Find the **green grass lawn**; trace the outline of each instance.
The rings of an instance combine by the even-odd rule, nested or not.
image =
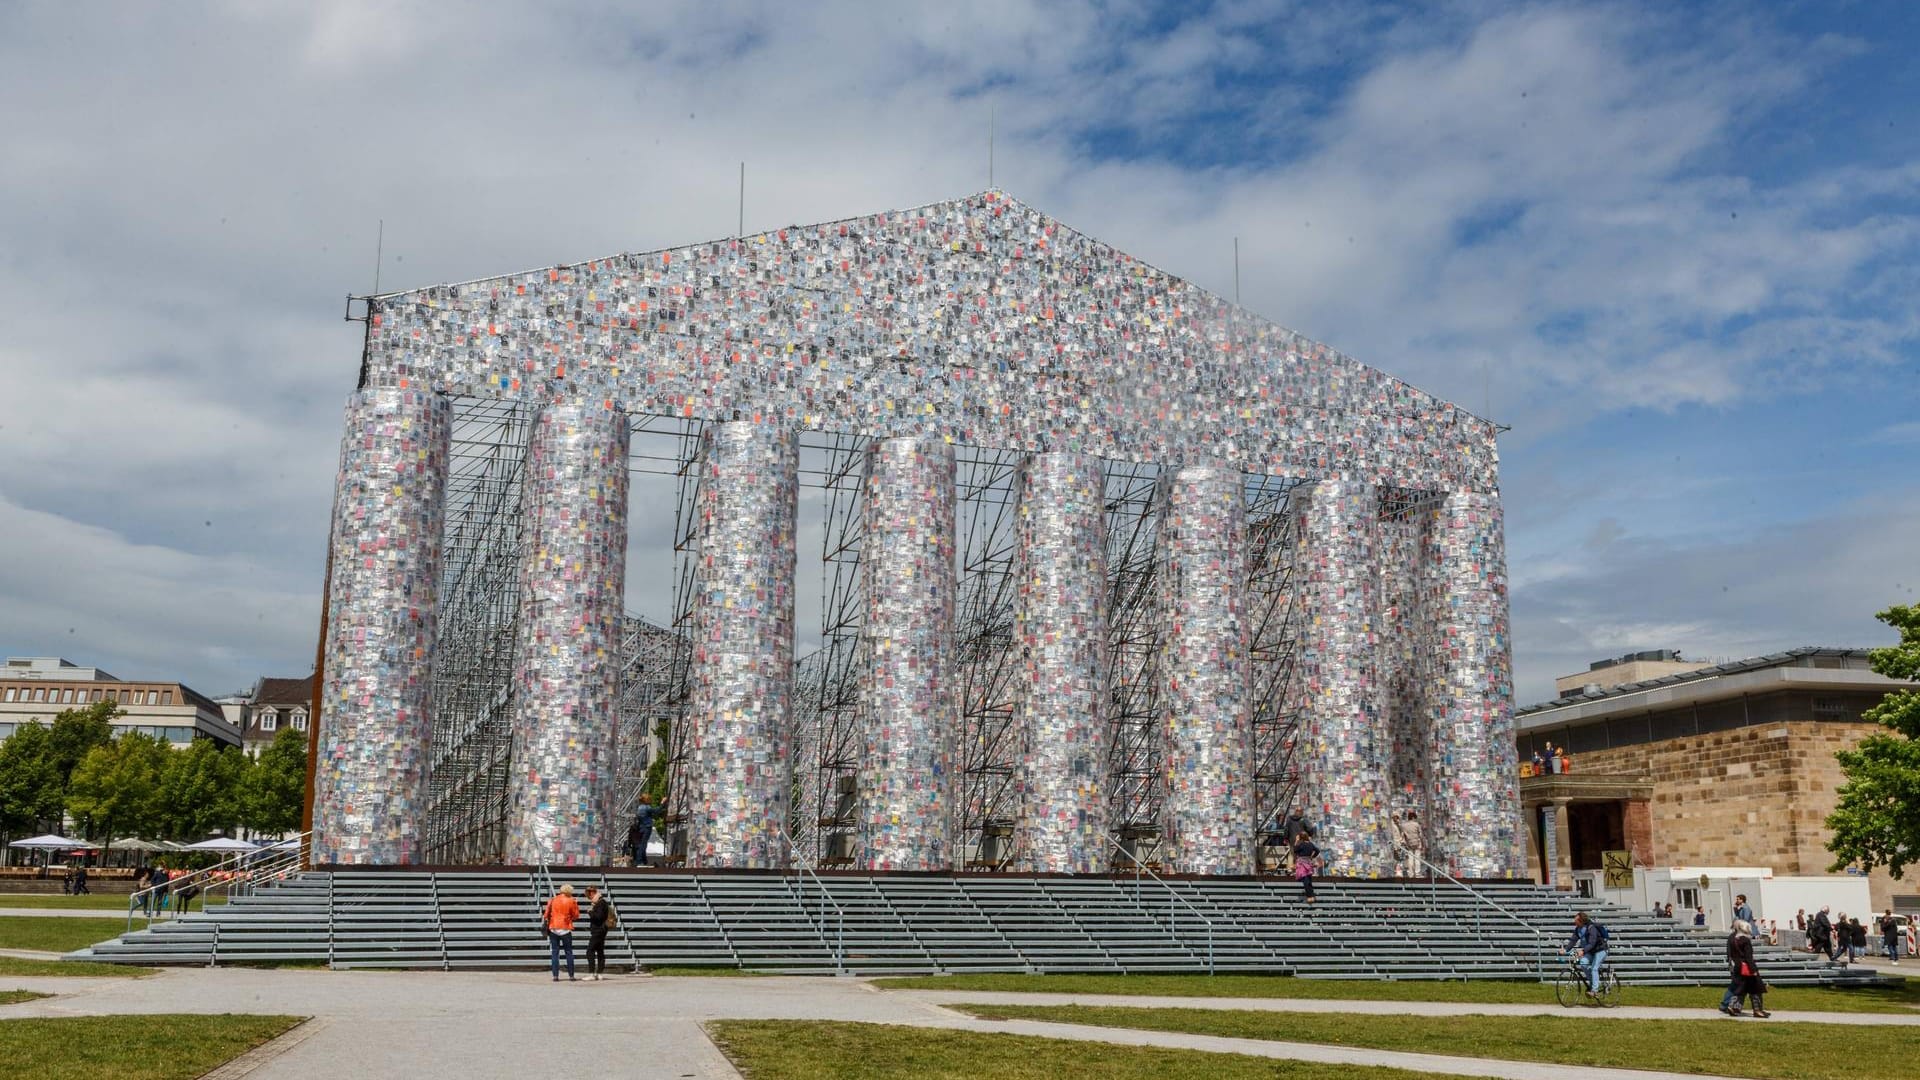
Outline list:
[[[1546,1062],[1572,1065],[1720,1074],[1774,1080],[1895,1080],[1914,1077],[1920,1057],[1920,1029],[1895,1025],[1847,1029],[1844,1037],[1819,1024],[1728,1020],[1644,1020],[1575,1016],[1363,1016],[1196,1009],[1145,1009],[1110,1007],[963,1005],[956,1008],[987,1020],[1025,1019],[1253,1039],[1315,1043],[1398,1051]]]
[[[55,908],[85,910],[110,910],[124,912],[128,907],[128,896],[124,894],[93,894],[81,896],[33,893],[22,894],[0,893],[0,908],[27,908],[36,909]]]
[[[1533,982],[1482,980],[1438,982],[1419,981],[1321,980],[1255,975],[1047,975],[979,974],[878,979],[874,982],[883,988],[1163,996],[1417,1001],[1516,1004],[1555,1004],[1552,986]],[[1785,987],[1767,995],[1768,1007],[1796,1011],[1911,1013],[1920,1007],[1920,981],[1910,980],[1898,985],[1844,989]],[[1626,985],[1621,1004],[1660,1007],[1711,1007],[1717,1004],[1721,987],[1662,987]]]
[[[14,1073],[37,1080],[184,1080],[198,1076],[294,1027],[304,1018],[266,1015],[162,1015],[0,1019],[0,1057]]]
[[[0,976],[111,977],[137,977],[156,973],[155,968],[115,964],[45,960],[0,956]]]
[[[1434,1074],[1386,1068],[1330,1065],[1196,1051],[1118,1046],[1031,1037],[848,1022],[727,1020],[705,1025],[715,1042],[749,1080],[1058,1080],[1064,1077],[1098,1077],[1102,1080],[1429,1080]]]
[[[0,1005],[9,1005],[43,998],[51,995],[31,991],[15,989],[0,991]]]
[[[83,917],[0,916],[0,948],[60,952],[68,952],[126,933],[125,921]],[[143,928],[147,921],[136,918],[133,925],[136,930]]]

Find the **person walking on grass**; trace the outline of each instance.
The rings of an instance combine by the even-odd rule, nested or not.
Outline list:
[[[607,896],[596,887],[589,886],[586,893],[590,934],[586,957],[590,981],[601,981],[605,970],[606,937],[615,924],[612,906]]]
[[[1754,954],[1752,938],[1753,925],[1745,921],[1737,921],[1729,938],[1727,952],[1730,979],[1729,998],[1723,998],[1721,1011],[1731,1016],[1743,1015],[1738,1004],[1743,996],[1751,1007],[1752,1015],[1759,1018],[1768,1018],[1771,1014],[1764,1007],[1765,984],[1758,969]]]
[[[576,981],[572,931],[579,914],[579,906],[573,895],[572,884],[563,884],[545,906],[542,917],[542,926],[550,943],[550,969],[553,981],[559,981],[559,967],[561,952],[565,951],[568,981]]]

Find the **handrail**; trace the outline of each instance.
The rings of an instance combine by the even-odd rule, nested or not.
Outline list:
[[[611,881],[608,875],[602,870],[601,881],[603,893],[609,904],[610,912],[616,920],[628,950],[630,963],[634,974],[639,974],[641,965],[632,941],[630,926],[627,920],[620,917],[614,897]]]
[[[1141,877],[1142,871],[1166,889],[1170,899],[1169,910],[1169,930],[1177,928],[1172,901],[1178,901],[1202,921],[1206,928],[1207,938],[1207,974],[1215,975],[1215,925],[1212,919],[1173,889],[1170,884],[1145,866],[1143,861],[1125,847],[1113,834],[1109,833],[1106,837],[1112,846],[1134,864],[1136,883],[1136,903],[1140,904]]]
[[[836,975],[845,975],[845,912],[838,903],[834,900],[816,871],[798,862],[793,856],[793,852],[799,848],[799,842],[788,825],[783,822],[782,829],[789,846],[788,873],[796,871],[813,879],[825,904],[831,904],[836,914],[836,926],[833,948]],[[802,914],[807,915],[804,889],[797,891]],[[824,906],[821,913],[821,923],[816,924],[816,930],[824,937]]]
[[[225,886],[230,899],[236,884],[245,889],[257,878],[268,878],[284,873],[291,865],[298,864],[311,841],[312,831],[296,834],[294,848],[274,854],[274,848],[270,847],[235,853],[213,865],[128,894],[127,929],[131,934],[135,908],[140,907],[144,897],[150,911],[155,900],[177,895],[188,888],[201,895],[204,910],[206,894],[214,888]],[[184,915],[184,911],[173,908],[174,918]],[[149,922],[162,916],[149,916]]]
[[[1430,882],[1443,877],[1488,907],[1513,920],[1535,936],[1537,944],[1540,939],[1551,940],[1553,935],[1539,929],[1522,917],[1506,908],[1433,863],[1421,853],[1403,849],[1406,853],[1412,855],[1417,862],[1431,871]],[[1535,948],[1536,974],[1539,981],[1545,982],[1544,952]],[[1479,932],[1479,910],[1475,908],[1475,932]],[[1437,897],[1437,885],[1431,894]]]

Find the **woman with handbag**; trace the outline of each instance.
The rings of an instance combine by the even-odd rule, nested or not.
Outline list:
[[[1739,990],[1731,1015],[1738,1015],[1737,1002],[1740,996],[1746,998],[1755,1017],[1766,1018],[1771,1015],[1764,1007],[1763,1001],[1766,987],[1755,962],[1752,939],[1753,926],[1742,919],[1734,923],[1734,935],[1728,946],[1729,965],[1732,977]]]

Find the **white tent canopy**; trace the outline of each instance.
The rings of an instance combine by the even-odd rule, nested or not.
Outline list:
[[[225,837],[216,837],[196,843],[187,845],[182,850],[195,851],[226,852],[250,852],[258,849],[258,845],[246,841]]]
[[[68,838],[54,834],[44,834],[39,836],[12,842],[9,847],[33,850],[97,849],[98,846],[82,840]]]

